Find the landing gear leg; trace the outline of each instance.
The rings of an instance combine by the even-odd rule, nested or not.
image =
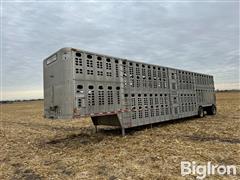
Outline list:
[[[97,125],[95,125],[95,132],[97,133],[98,132]]]
[[[125,136],[125,128],[122,127],[121,129],[122,133],[122,136]]]

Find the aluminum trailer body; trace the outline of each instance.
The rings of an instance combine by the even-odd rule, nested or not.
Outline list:
[[[216,114],[216,102],[213,76],[166,67],[109,56],[72,48],[63,48],[44,60],[43,64],[44,74],[44,116],[47,118],[61,119],[66,118],[76,118],[90,116],[95,126],[100,125],[121,126],[123,135],[125,128],[138,126],[199,115],[200,117],[204,116],[204,112],[211,114]]]

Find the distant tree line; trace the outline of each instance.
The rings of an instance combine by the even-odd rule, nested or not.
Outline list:
[[[39,101],[44,99],[30,99],[26,100],[22,99],[24,100],[6,100],[0,101],[0,104],[9,104],[17,102],[22,102],[35,101]]]
[[[216,89],[216,92],[240,92],[240,89],[236,89],[226,90],[222,90]]]

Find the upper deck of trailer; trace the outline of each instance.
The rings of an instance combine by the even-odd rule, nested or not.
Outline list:
[[[60,51],[76,51],[84,53],[93,55],[100,56],[107,58],[116,59],[123,61],[126,61],[134,63],[141,64],[148,66],[158,67],[174,70],[179,71],[183,71],[188,73],[192,73],[194,75],[207,76],[213,78],[213,75],[206,74],[190,71],[182,69],[168,67],[168,66],[157,65],[155,64],[147,63],[140,61],[132,60],[125,58],[121,58],[109,55],[101,54],[93,52],[80,49],[68,47],[64,47],[66,48],[62,48],[56,52],[52,54],[46,58],[45,58],[43,62],[45,63],[48,59],[49,58],[53,56],[55,56],[53,55]]]

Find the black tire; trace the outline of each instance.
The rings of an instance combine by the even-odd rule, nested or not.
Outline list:
[[[216,112],[217,110],[215,105],[213,105],[209,108],[208,113],[210,115],[216,115]]]
[[[204,111],[202,107],[199,107],[198,113],[198,117],[201,118],[205,117],[204,116]]]

